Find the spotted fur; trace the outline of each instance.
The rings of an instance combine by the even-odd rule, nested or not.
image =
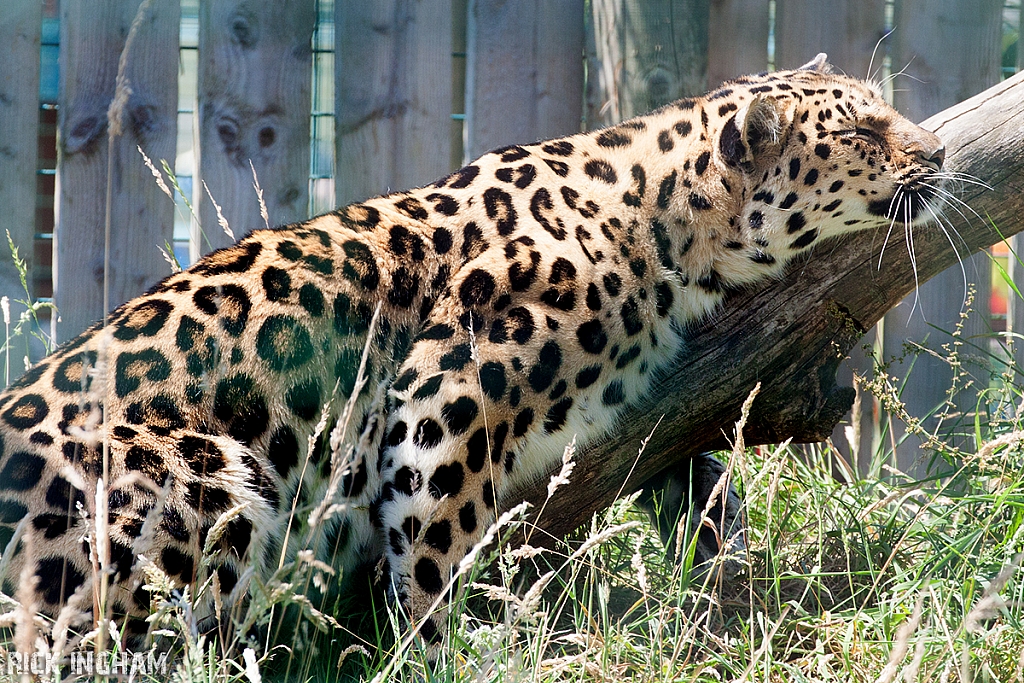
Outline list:
[[[23,568],[36,579],[36,608],[52,616],[75,590],[92,591],[89,549],[81,540],[95,511],[96,481],[107,472],[113,607],[138,632],[150,607],[136,555],[143,554],[182,584],[193,582],[210,529],[221,514],[242,506],[213,547],[220,589],[234,601],[246,593],[245,565],[275,569],[295,496],[302,516],[327,493],[332,467],[339,476],[333,525],[313,540],[317,551],[343,570],[384,557],[386,582],[409,613],[420,618],[445,589],[453,569],[491,522],[500,496],[550,468],[574,434],[584,446],[612,429],[620,412],[647,392],[651,379],[679,350],[682,328],[714,310],[729,290],[779,277],[788,261],[834,235],[921,219],[933,192],[928,178],[942,164],[942,142],[893,111],[869,84],[830,72],[820,59],[807,69],[740,78],[700,98],[683,100],[605,130],[496,150],[429,186],[369,200],[296,225],[257,231],[165,280],[38,364],[0,397],[0,546],[27,520],[3,586],[10,595]],[[353,391],[368,335],[366,374],[349,421],[338,420],[344,400]],[[326,435],[306,447],[327,403]],[[440,638],[436,622],[427,620],[421,633],[430,642]],[[141,533],[148,517],[158,524],[151,540]],[[212,613],[207,601],[195,607],[201,617]]]

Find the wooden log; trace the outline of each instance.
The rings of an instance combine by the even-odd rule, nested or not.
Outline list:
[[[761,72],[767,69],[769,27],[769,5],[765,0],[710,0],[708,83],[712,86],[742,75]]]
[[[892,63],[894,72],[904,69],[908,77],[894,80],[894,105],[911,120],[921,120],[1000,81],[1002,0],[905,0],[897,5]],[[965,253],[963,268],[951,268],[914,293],[884,317],[883,352],[886,357],[901,356],[908,339],[942,353],[942,345],[953,342],[950,334],[959,322],[967,293],[965,281],[977,289],[971,313],[962,336],[984,346],[980,336],[991,333],[989,313],[991,267],[988,255],[981,254],[968,260]],[[917,357],[901,396],[911,414],[922,418],[941,409],[954,378],[950,365],[926,353]],[[974,390],[958,393],[954,398],[956,416],[943,422],[940,428],[973,435],[973,419],[965,414],[974,410]],[[920,476],[927,469],[918,438],[911,436],[897,449],[896,466]],[[983,351],[963,350],[981,362],[965,363],[964,370],[977,372],[980,380],[987,381],[988,370]],[[937,418],[926,419],[924,426],[931,432],[940,425]],[[894,437],[899,443],[905,434],[899,429]],[[973,437],[955,441],[959,446]]]
[[[587,60],[588,66],[586,127],[591,130],[613,124],[683,97],[701,94],[707,90],[709,21],[710,17],[709,0],[592,0],[590,22],[587,34]]]
[[[452,91],[452,49],[451,0],[348,0],[335,3],[336,161],[335,191],[339,206],[384,193],[422,185],[452,171],[450,131]]]
[[[199,132],[196,175],[193,187],[193,205],[197,207],[203,234],[193,234],[191,249],[193,260],[201,254],[235,242],[218,225],[217,213],[203,186],[204,180],[236,238],[265,225],[254,186],[253,167],[262,189],[270,226],[294,222],[308,217],[311,39],[315,16],[313,0],[278,3],[255,3],[242,0],[204,0],[200,5],[198,90]]]
[[[526,499],[544,513],[531,543],[562,535],[587,522],[594,511],[608,506],[618,493],[635,490],[643,481],[683,457],[726,445],[723,434],[731,435],[743,401],[758,381],[763,385],[744,433],[748,444],[823,440],[850,405],[853,389],[835,386],[835,370],[840,358],[886,312],[914,288],[915,275],[906,251],[890,245],[878,267],[882,240],[872,231],[848,236],[793,264],[782,279],[729,297],[721,309],[691,333],[686,351],[643,403],[627,411],[607,440],[581,450],[570,482],[545,505],[547,477],[512,492],[502,500],[505,508]],[[1009,235],[1024,229],[1024,74],[1020,74],[927,120],[921,125],[939,134],[947,144],[947,170],[980,176],[993,190],[967,185],[961,198]],[[956,263],[957,257],[940,229],[929,227],[914,232],[918,279],[925,281]],[[988,221],[961,219],[957,214],[953,222],[968,249],[977,252],[1002,238]],[[653,432],[641,457],[636,456],[640,443]]]
[[[179,2],[151,2],[141,21],[125,63],[130,92],[121,116],[124,131],[113,140],[113,158],[108,158],[108,108],[114,95],[119,58],[140,5],[139,0],[69,0],[61,3],[58,211],[54,243],[54,297],[62,319],[57,329],[60,340],[69,339],[103,316],[105,294],[110,309],[139,294],[170,270],[159,249],[173,237],[173,204],[158,188],[137,149],[141,147],[153,160],[174,158],[176,141]],[[106,206],[109,195],[110,240],[105,240]],[[109,271],[104,269],[106,247],[109,251]]]
[[[466,105],[466,156],[471,159],[500,146],[572,134],[580,131],[583,87],[584,0],[565,0],[555,3],[538,0],[470,0],[468,19]]]
[[[0,214],[0,296],[8,296],[13,323],[26,308],[14,301],[27,299],[27,295],[7,246],[8,233],[28,268],[28,284],[32,281],[34,254],[33,244],[35,224],[37,150],[39,111],[39,66],[42,11],[38,0],[9,0],[0,5],[0,44],[5,46],[4,68],[0,70],[0,207],[4,207]],[[26,349],[20,344],[10,352],[12,369],[6,367],[6,355],[0,352],[0,381],[17,378],[23,368],[22,358]]]

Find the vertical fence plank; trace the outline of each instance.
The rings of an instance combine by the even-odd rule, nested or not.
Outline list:
[[[869,71],[880,73],[887,46],[883,43],[876,52],[876,46],[885,33],[885,0],[776,0],[775,63],[778,69],[796,68],[823,51],[827,53],[831,64],[841,71],[860,78],[868,77]],[[861,395],[859,416],[849,415],[833,432],[833,444],[851,465],[865,467],[875,447],[876,421],[875,400],[869,395]],[[854,372],[870,375],[871,363],[862,350],[864,344],[875,344],[876,330],[871,330],[840,367],[838,380],[842,385],[851,386]],[[855,434],[856,444],[849,440]]]
[[[894,100],[898,110],[916,122],[981,91],[999,81],[1002,0],[903,0],[896,5],[893,70],[904,69],[910,78],[895,81]],[[921,342],[945,356],[942,346],[959,321],[965,293],[961,268],[953,267],[922,286],[918,296],[912,294],[884,318],[884,348],[886,356],[901,355],[904,339]],[[924,353],[917,357],[910,379],[903,387],[902,397],[911,416],[923,418],[942,404],[953,379],[949,365]],[[989,311],[990,262],[984,253],[963,262],[968,281],[978,286],[972,314],[964,329],[962,353],[977,357],[981,352],[970,349],[972,343],[985,347],[988,339],[970,337],[990,332]],[[897,465],[905,471],[922,473],[920,441],[910,436],[898,452]],[[967,391],[956,401],[961,411],[973,410],[973,391]],[[988,374],[983,370],[974,389],[987,386]],[[931,431],[936,425],[935,418],[925,420],[923,426]],[[944,429],[953,427],[952,421],[945,422]],[[963,369],[972,371],[971,365],[965,364]]]
[[[1024,372],[1024,336],[1017,338],[1013,335],[1024,335],[1024,299],[1018,296],[1012,289],[1008,287],[1007,298],[1007,326],[1008,338],[1012,344],[1013,358],[1017,365],[1018,372]],[[1024,233],[1018,233],[1009,239],[1010,252],[1008,262],[1008,274],[1019,290],[1024,292],[1024,269],[1018,259],[1024,259]],[[1016,66],[1018,72],[1024,70],[1024,43],[1021,39],[1022,29],[1024,29],[1024,10],[1022,10],[1018,19],[1017,61]]]
[[[339,206],[379,194],[425,184],[451,170],[450,124],[452,96],[452,0],[347,0],[336,3],[336,120],[337,132],[336,195]]]
[[[491,149],[508,144],[527,142],[579,132],[582,106],[583,79],[584,5],[583,0],[566,0],[556,3],[533,0],[506,2],[499,0],[470,0],[467,38],[466,157],[472,159]]]
[[[726,80],[742,75],[764,71],[767,67],[769,27],[769,5],[767,0],[711,0],[710,7],[708,75],[708,86],[714,87]]]
[[[136,147],[141,147],[153,160],[175,158],[179,6],[177,1],[153,2],[139,26],[126,63],[131,92],[123,113],[123,133],[114,140],[113,158],[108,160],[107,110],[113,96],[119,57],[140,4],[139,0],[64,0],[61,4],[60,144],[58,170],[59,198],[55,244],[54,289],[61,320],[58,330],[60,339],[69,339],[103,316],[105,279],[111,308],[136,295],[170,270],[158,249],[172,239],[173,213],[172,201],[160,192]],[[104,272],[104,233],[109,161],[111,165],[111,223],[109,272]]]
[[[707,89],[710,0],[591,0],[592,13],[588,36],[587,128],[594,129],[640,114],[681,97],[703,93]]]
[[[308,197],[310,108],[311,104],[311,39],[315,17],[314,0],[300,0],[284,3],[255,3],[242,0],[201,0],[200,11],[198,87],[199,135],[197,177],[193,187],[194,206],[198,206],[203,235],[192,235],[193,256],[233,242],[218,225],[216,211],[201,181],[205,182],[236,238],[265,225],[253,184],[253,167],[258,177],[271,226],[307,218]]]
[[[450,142],[450,168],[457,168],[465,164],[465,136],[467,80],[468,24],[468,8],[469,0],[451,0],[452,24],[452,47],[453,53],[452,70]]]
[[[703,93],[707,89],[710,9],[709,0],[642,1],[638,0],[591,0],[587,26],[586,128],[591,130],[616,123],[626,118],[643,113],[679,98]]]
[[[42,11],[39,0],[8,0],[0,6],[0,45],[6,46],[5,65],[0,71],[0,207],[4,207],[0,214],[0,296],[7,296],[10,301],[12,319],[16,321],[26,307],[13,302],[27,297],[7,246],[6,235],[10,236],[30,270],[34,260],[34,233],[38,126],[39,116],[39,66]],[[19,345],[18,350],[11,350],[12,366],[9,375],[12,380],[20,373],[24,351]],[[8,375],[4,353],[0,353],[0,382]],[[30,271],[28,281],[33,279]]]
[[[885,32],[884,25],[885,0],[776,0],[776,36],[775,65],[781,69],[795,68],[809,61],[819,52],[827,52],[830,63],[843,72],[859,78],[868,78],[870,70],[880,72],[884,55],[881,47],[876,54],[875,48]]]

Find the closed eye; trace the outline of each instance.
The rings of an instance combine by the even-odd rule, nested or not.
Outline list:
[[[844,138],[857,139],[880,146],[884,145],[884,140],[880,134],[869,128],[857,127],[857,128],[842,130],[835,132],[838,136]]]

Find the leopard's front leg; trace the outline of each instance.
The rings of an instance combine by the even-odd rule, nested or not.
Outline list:
[[[485,324],[478,322],[475,340],[467,330],[443,323],[429,325],[415,345],[391,391],[398,406],[390,418],[383,454],[382,491],[379,512],[393,592],[427,642],[439,642],[456,568],[495,518],[495,500],[512,478],[556,460],[572,434],[562,432],[566,414],[559,412],[559,397],[551,398],[552,391],[566,394],[566,382],[559,379],[561,364],[552,332],[540,333],[533,321],[536,312],[520,306]],[[434,616],[424,621],[436,604],[439,608]],[[558,442],[557,449],[543,442]]]

